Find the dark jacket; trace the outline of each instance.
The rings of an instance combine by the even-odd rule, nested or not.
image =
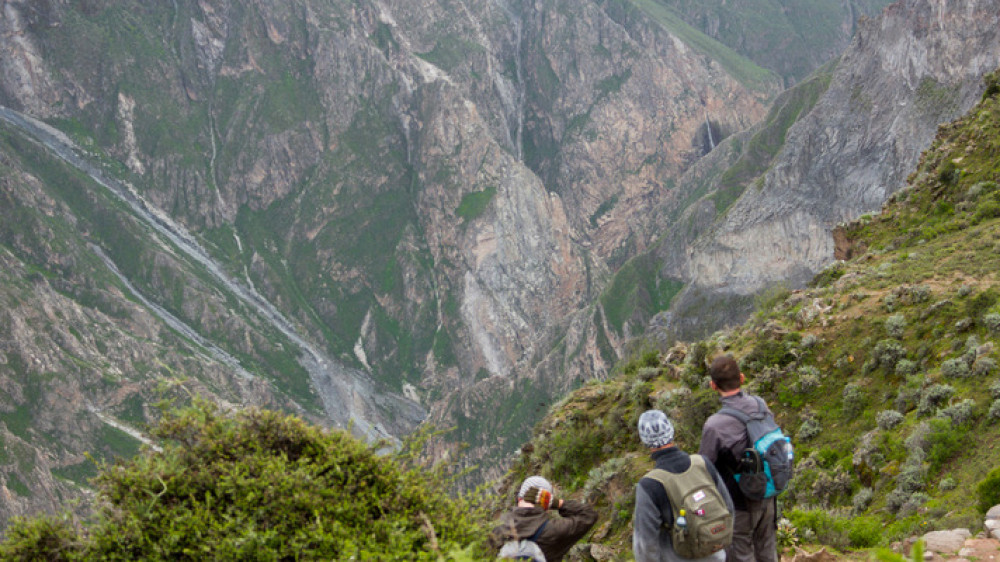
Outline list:
[[[772,500],[768,499],[761,502],[746,499],[739,487],[734,477],[737,467],[737,460],[744,449],[751,446],[746,427],[741,421],[732,416],[716,413],[709,417],[704,423],[699,453],[714,464],[725,482],[737,510],[746,511],[758,504]],[[738,394],[721,398],[722,406],[739,410],[749,414],[757,412],[759,404],[752,396],[741,390]]]
[[[545,520],[549,521],[535,541],[544,553],[548,562],[559,562],[574,544],[584,536],[597,521],[597,512],[590,506],[581,502],[566,499],[558,512],[561,517],[552,517],[539,507],[518,507],[503,515],[491,533],[489,541],[493,549],[499,549],[507,540],[519,540],[531,537]]]
[[[669,532],[666,528],[673,524],[673,516],[671,504],[662,484],[650,478],[642,478],[636,487],[636,502],[633,520],[633,554],[637,562],[668,562],[682,559],[674,552]],[[657,468],[676,474],[686,472],[691,466],[690,456],[675,446],[653,452],[652,457]],[[733,505],[724,482],[712,463],[706,461],[706,467],[731,513]],[[703,560],[724,560],[723,550]]]

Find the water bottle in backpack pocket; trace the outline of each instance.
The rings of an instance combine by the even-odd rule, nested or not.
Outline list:
[[[673,515],[673,524],[668,528],[675,553],[682,558],[695,559],[707,557],[732,543],[733,517],[713,478],[706,468],[706,461],[700,455],[691,455],[691,466],[683,473],[672,473],[659,469],[652,470],[644,476],[658,481],[663,487],[669,499]]]
[[[718,413],[736,417],[746,426],[750,444],[740,455],[734,477],[745,497],[752,500],[761,500],[773,497],[785,490],[792,476],[793,452],[790,440],[782,431],[768,411],[761,397],[752,396],[758,403],[758,412],[749,415],[733,408],[722,408]]]

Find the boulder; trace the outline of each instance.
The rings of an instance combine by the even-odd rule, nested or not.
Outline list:
[[[953,553],[958,551],[963,547],[965,540],[971,537],[971,532],[967,529],[953,529],[955,530],[934,531],[926,533],[922,538],[925,544],[925,552],[948,553]]]

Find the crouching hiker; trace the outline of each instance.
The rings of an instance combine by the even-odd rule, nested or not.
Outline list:
[[[674,444],[674,428],[664,413],[658,410],[648,410],[639,417],[638,428],[641,441],[650,451],[656,467],[640,480],[636,487],[636,500],[633,521],[633,552],[636,562],[670,562],[680,560],[726,560],[725,548],[732,541],[733,523],[733,503],[725,484],[714,466],[699,455],[688,455]]]
[[[563,559],[572,546],[588,532],[597,520],[597,513],[590,505],[577,501],[555,498],[552,483],[540,476],[531,476],[522,483],[518,493],[516,507],[503,515],[490,534],[489,543],[495,549],[500,549],[499,557],[507,559],[532,560],[539,562],[557,562]],[[555,509],[561,517],[553,517],[546,512]]]

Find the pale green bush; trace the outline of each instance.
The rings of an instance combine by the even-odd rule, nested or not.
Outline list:
[[[898,339],[902,338],[907,324],[904,315],[900,314],[893,314],[886,319],[885,324],[886,332],[890,337]]]
[[[888,430],[897,426],[903,422],[904,418],[903,414],[895,410],[885,410],[878,413],[876,417],[876,421],[879,428],[883,430]]]

